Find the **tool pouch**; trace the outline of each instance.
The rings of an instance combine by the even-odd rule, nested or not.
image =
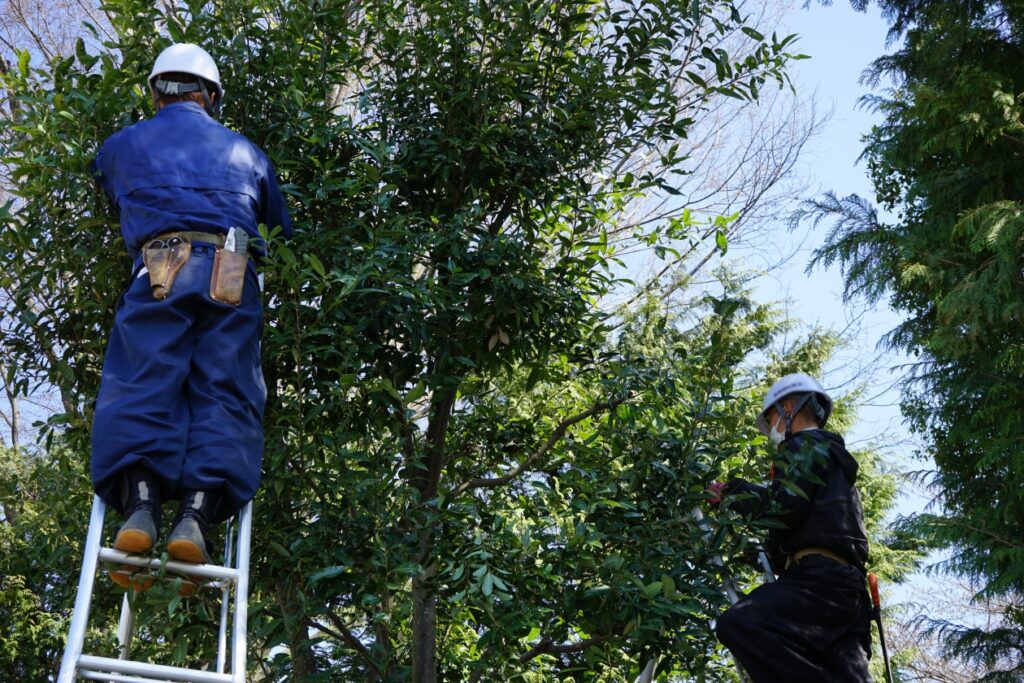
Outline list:
[[[188,262],[191,252],[191,243],[186,239],[179,237],[172,237],[167,239],[155,239],[146,244],[143,250],[143,260],[149,276],[153,297],[158,300],[164,299],[169,295],[174,281],[181,268]]]
[[[247,252],[236,252],[218,248],[215,255],[211,280],[210,291],[211,298],[222,303],[238,306],[241,302],[247,266],[249,257]]]

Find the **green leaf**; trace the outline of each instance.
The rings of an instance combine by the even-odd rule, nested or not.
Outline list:
[[[328,578],[332,578],[341,574],[348,570],[348,567],[344,565],[334,565],[325,568],[313,574],[309,579],[309,585]]]
[[[166,608],[168,616],[173,616],[182,601],[182,597],[178,591],[179,587],[182,585],[183,581],[182,577],[176,577],[176,578],[172,585],[174,592],[174,594],[169,601]]]
[[[670,576],[666,574],[662,574],[660,578],[662,585],[662,592],[665,598],[671,599],[675,597],[677,593],[676,585],[674,579]]]
[[[309,260],[310,264],[315,272],[321,277],[324,277],[326,272],[323,264],[319,258],[314,254],[310,253],[305,255]]]
[[[415,402],[425,394],[427,385],[425,379],[421,379],[414,387],[409,390],[403,398],[403,403],[408,404]]]
[[[380,378],[376,384],[378,390],[383,390],[390,396],[395,399],[401,401],[402,397],[389,379],[385,378]]]
[[[722,255],[725,255],[728,249],[728,239],[726,233],[721,230],[717,230],[715,238],[717,247],[720,251]]]

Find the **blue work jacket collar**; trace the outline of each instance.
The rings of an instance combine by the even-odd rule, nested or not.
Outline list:
[[[191,101],[178,101],[164,105],[157,110],[156,116],[160,116],[181,113],[194,113],[209,117],[202,105]]]

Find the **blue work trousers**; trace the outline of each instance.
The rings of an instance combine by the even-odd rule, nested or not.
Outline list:
[[[122,471],[134,465],[142,465],[157,477],[165,501],[187,490],[218,491],[222,500],[211,521],[220,521],[233,515],[254,496],[260,479],[263,444],[262,422],[266,396],[260,361],[259,339],[262,327],[262,307],[255,267],[249,264],[241,305],[236,307],[214,301],[209,295],[214,246],[193,242],[191,257],[179,272],[167,299],[153,299],[148,276],[140,264],[117,312],[106,355],[94,414],[91,469],[95,490],[105,502],[123,513],[119,492]]]

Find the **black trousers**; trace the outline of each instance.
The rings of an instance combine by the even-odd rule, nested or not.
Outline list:
[[[719,639],[732,653],[756,683],[869,683],[868,663],[871,634],[870,627],[871,607],[865,584],[865,574],[859,569],[848,567],[821,555],[809,555],[781,574],[776,582],[762,585],[736,603],[718,619],[716,630]]]

